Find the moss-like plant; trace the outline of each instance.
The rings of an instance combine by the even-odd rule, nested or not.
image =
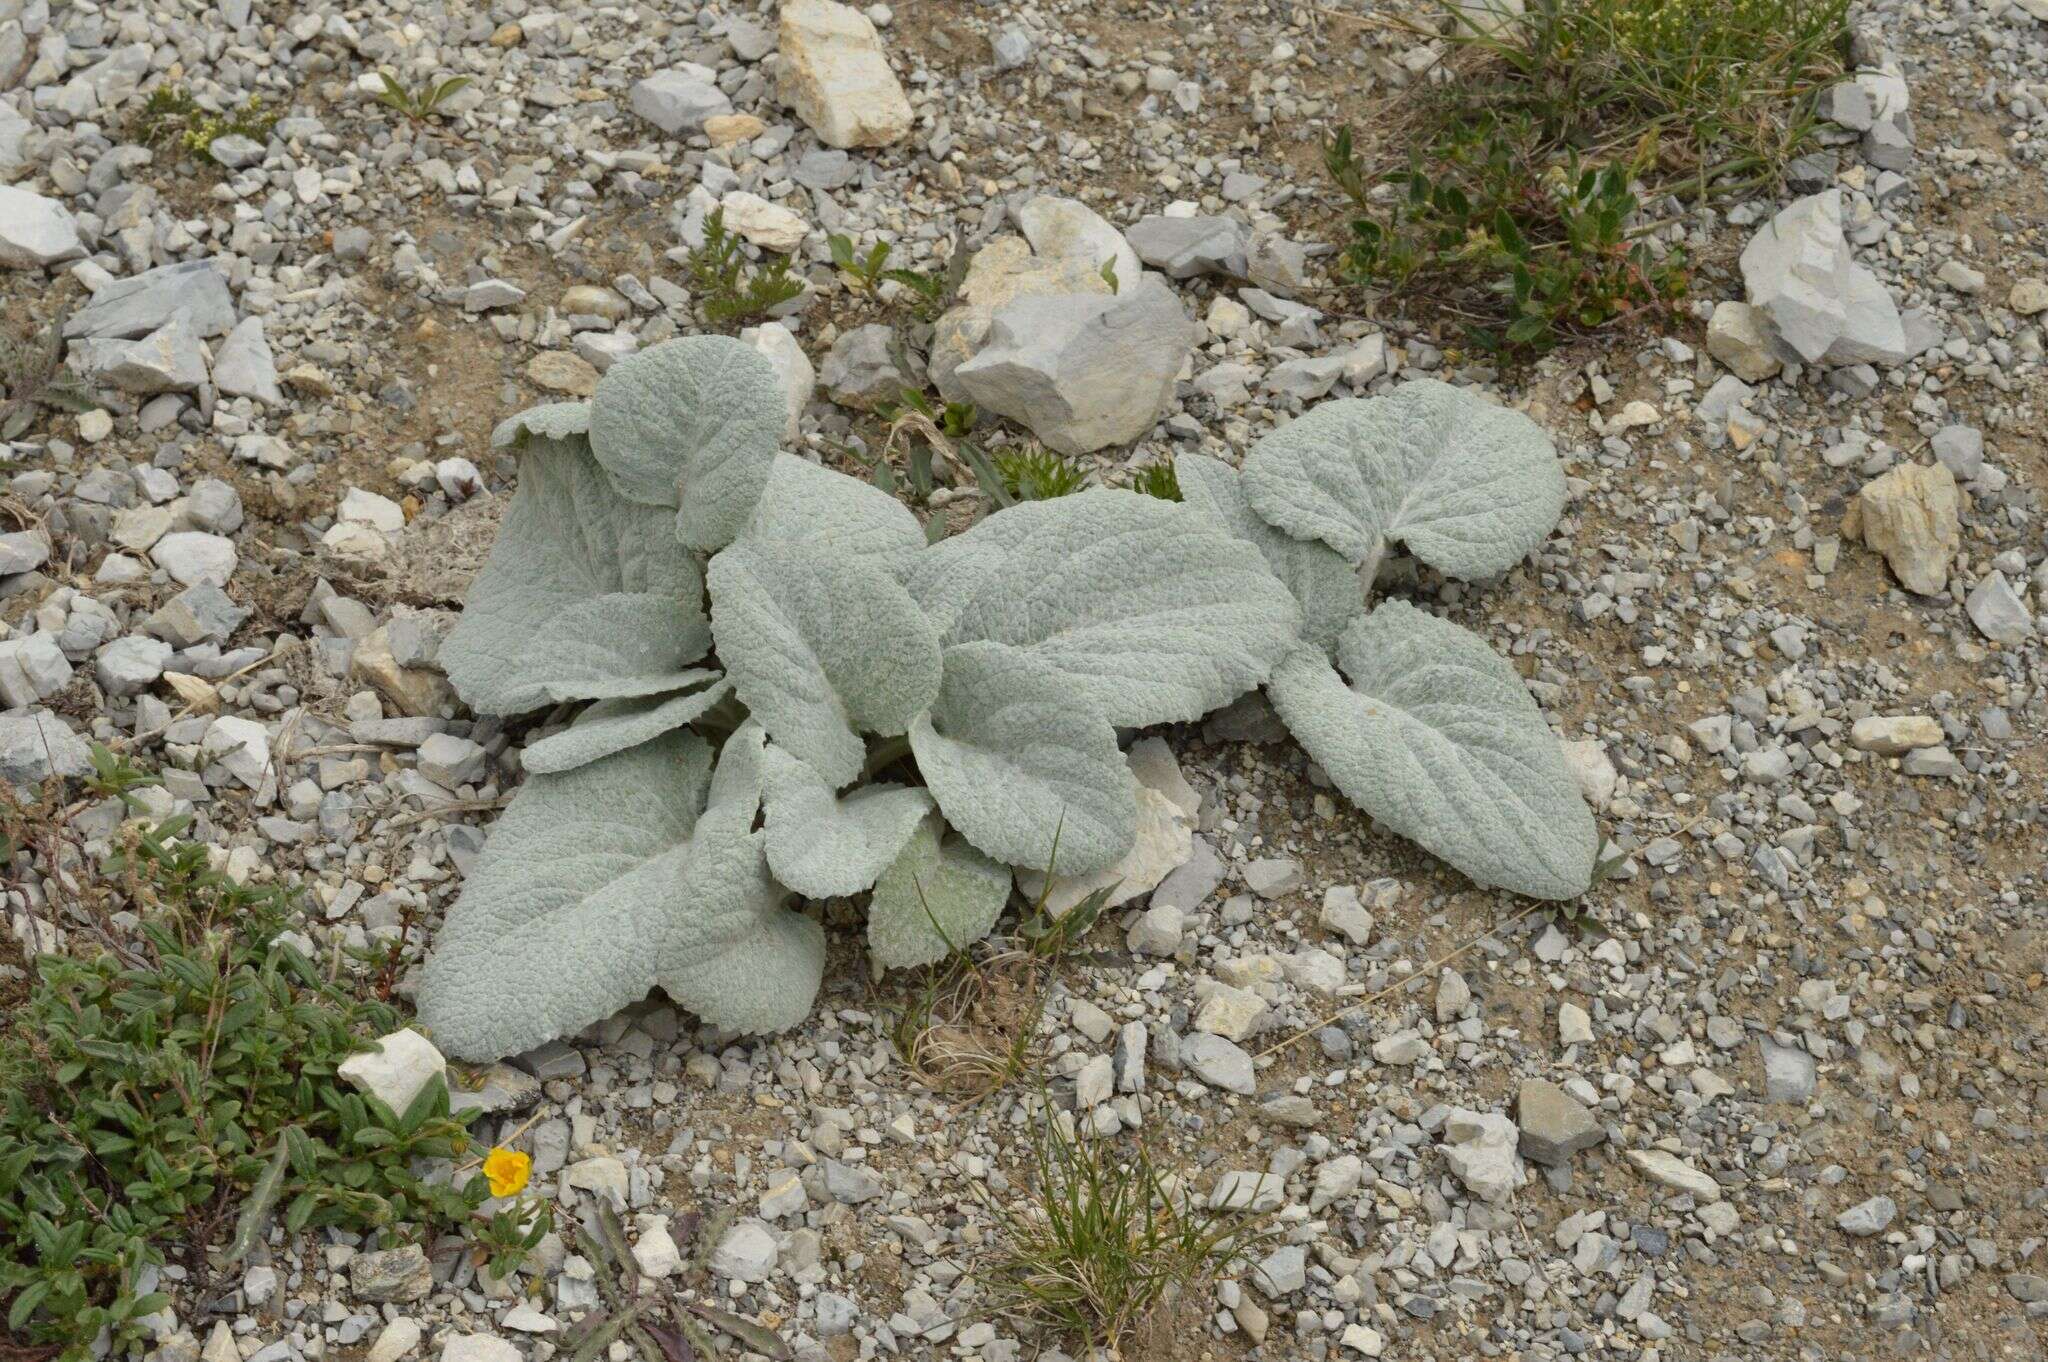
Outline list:
[[[512,716],[569,702],[588,704],[574,723],[525,749],[529,778],[497,825],[424,970],[420,1011],[443,1046],[469,1059],[497,1057],[582,1028],[656,987],[713,1023],[745,1031],[788,1027],[808,1015],[824,968],[824,931],[790,899],[867,896],[869,949],[887,967],[928,964],[993,929],[1019,867],[1072,877],[1113,871],[1136,838],[1139,799],[1117,730],[1195,720],[1262,685],[1314,759],[1369,814],[1485,883],[1558,899],[1588,888],[1598,837],[1554,737],[1517,675],[1478,638],[1404,603],[1366,613],[1371,568],[1391,544],[1456,577],[1501,575],[1540,543],[1561,513],[1565,483],[1549,442],[1529,419],[1442,383],[1415,382],[1382,399],[1328,403],[1263,440],[1240,471],[1194,455],[1175,461],[1183,502],[1104,488],[1004,508],[936,545],[907,508],[877,488],[776,450],[786,411],[774,369],[748,345],[702,336],[656,345],[608,370],[590,403],[547,406],[507,421],[496,435],[522,462],[515,500],[442,658],[457,692],[476,711]]]

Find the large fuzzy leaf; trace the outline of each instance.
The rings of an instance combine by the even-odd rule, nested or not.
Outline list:
[[[1564,476],[1549,439],[1531,419],[1470,392],[1433,380],[1417,380],[1381,397],[1326,402],[1256,443],[1244,462],[1244,489],[1251,506],[1267,521],[1296,538],[1321,540],[1354,563],[1375,563],[1385,545],[1403,542],[1416,557],[1450,576],[1471,579],[1503,574],[1539,545],[1556,523],[1567,496]]]
[[[675,530],[687,546],[710,552],[730,541],[747,521],[766,483],[786,418],[785,396],[772,363],[748,345],[727,337],[697,336],[663,342],[613,363],[593,394],[590,428],[591,446],[619,494],[632,502],[679,508]]]
[[[906,582],[949,646],[984,640],[1010,645],[1058,672],[1069,705],[1086,707],[1115,725],[1137,726],[1196,719],[1259,685],[1299,639],[1300,610],[1253,546],[1229,535],[1211,518],[1180,504],[1124,491],[1100,489],[1006,509],[919,555],[906,570]]]
[[[713,637],[739,697],[781,748],[809,764],[836,790],[858,777],[866,755],[860,733],[899,734],[938,695],[941,653],[933,628],[902,586],[881,565],[795,541],[768,541],[749,536],[720,552],[709,565]]]
[[[485,567],[471,587],[461,618],[441,647],[440,660],[462,700],[479,713],[512,714],[563,701],[645,695],[673,691],[689,683],[678,675],[711,644],[700,570],[692,556],[674,541],[667,512],[621,499],[611,488],[582,439],[527,438],[522,445],[518,485]]]
[[[659,984],[672,999],[715,1024],[743,1032],[774,1031],[798,1024],[809,1014],[821,981],[826,952],[823,930],[815,921],[784,908],[789,892],[772,877],[766,858],[766,832],[754,828],[766,780],[765,750],[760,726],[749,722],[727,740],[711,782],[708,804],[692,838],[692,852],[674,892],[692,911],[666,919],[656,945]]]
[[[1349,622],[1364,610],[1365,591],[1354,566],[1321,541],[1292,538],[1258,516],[1246,499],[1238,471],[1216,459],[1186,453],[1176,457],[1173,466],[1187,505],[1216,518],[1232,535],[1257,547],[1272,572],[1289,590],[1303,611],[1302,635],[1328,652]]]
[[[1351,686],[1313,649],[1304,648],[1282,664],[1268,687],[1276,708],[1296,738],[1344,794],[1378,822],[1416,842],[1479,882],[1546,899],[1572,898],[1590,886],[1598,842],[1597,830],[1556,739],[1519,676],[1482,639],[1403,602],[1390,601],[1351,626],[1339,641],[1338,658]]]
[[[1133,844],[1136,814],[1135,786],[1109,723],[1075,700],[1068,675],[1029,651],[999,643],[977,642],[948,648],[938,703],[911,725],[910,740],[920,771],[947,820],[978,849],[1006,865],[1083,875],[1113,863]]]
[[[777,879],[797,893],[812,898],[847,896],[868,889],[897,855],[933,804],[925,790],[888,783],[867,784],[842,798],[806,763],[771,745],[766,752],[765,825],[769,866]]]
[[[870,902],[867,932],[871,953],[886,968],[903,968],[933,963],[989,934],[1008,900],[1012,883],[1011,869],[986,857],[957,835],[948,835],[944,820],[935,814],[924,819],[877,882]]]
[[[486,847],[444,925],[422,976],[419,1011],[440,1048],[463,1059],[490,1060],[572,1033],[643,997],[656,982],[656,958],[650,946],[668,918],[693,911],[677,889],[708,788],[712,752],[695,735],[675,733],[558,775],[529,777],[491,831]]]
[[[928,541],[920,524],[907,507],[875,486],[792,455],[777,454],[766,485],[744,533],[750,538],[770,540],[796,539],[814,547],[829,548],[855,557],[897,563],[922,550]]]
[[[530,777],[497,825],[445,924],[422,976],[419,1013],[441,1048],[463,1059],[487,1061],[574,1033],[661,987],[677,1002],[716,1024],[740,1030],[766,1030],[794,1024],[808,1014],[822,974],[825,942],[818,925],[781,907],[788,894],[768,875],[760,833],[751,830],[760,798],[759,753],[740,743],[738,765],[753,768],[736,780],[726,768],[733,746],[713,779],[710,748],[693,734],[673,733],[564,773]]]
[[[563,772],[685,726],[711,709],[730,692],[729,683],[714,669],[692,669],[678,678],[702,687],[688,692],[597,701],[578,715],[570,727],[528,745],[522,755],[523,766],[531,773]]]
[[[492,448],[520,448],[528,439],[565,440],[587,436],[590,424],[590,404],[586,402],[562,402],[539,405],[506,418],[494,428],[491,438]]]

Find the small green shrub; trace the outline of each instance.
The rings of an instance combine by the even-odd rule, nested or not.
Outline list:
[[[885,282],[894,282],[906,290],[911,300],[911,310],[923,320],[932,320],[952,304],[958,292],[971,253],[957,246],[945,269],[936,272],[887,267],[892,248],[888,242],[877,241],[865,253],[857,250],[851,238],[843,234],[828,235],[828,246],[835,266],[848,286],[858,292],[872,293]]]
[[[741,238],[725,227],[722,208],[710,212],[704,224],[704,244],[690,250],[685,265],[694,291],[700,296],[699,310],[707,323],[727,328],[763,317],[774,308],[802,294],[803,280],[791,275],[788,257],[771,253],[759,267],[750,267]]]
[[[1049,500],[1079,492],[1085,484],[1085,474],[1075,463],[1059,454],[1035,447],[1023,450],[999,452],[993,456],[994,465],[1010,495],[1018,501],[1036,501]]]
[[[1184,500],[1174,465],[1170,462],[1161,462],[1148,465],[1139,470],[1133,482],[1133,489],[1143,494],[1162,500],[1177,502]]]
[[[1434,295],[1470,321],[1469,338],[1488,349],[1533,350],[1682,296],[1688,282],[1682,253],[1652,251],[1642,201],[1673,193],[1697,203],[1774,178],[1810,139],[1813,97],[1841,72],[1847,0],[1530,0],[1524,15],[1476,16],[1440,0],[1448,14],[1456,77],[1418,93],[1414,126],[1399,161],[1370,162],[1358,156],[1347,128],[1326,147],[1326,168],[1353,206],[1352,240],[1339,258],[1338,273],[1352,281]]]
[[[218,114],[203,107],[180,85],[160,85],[152,92],[130,122],[129,135],[140,144],[160,149],[177,147],[212,161],[212,145],[220,136],[241,135],[265,143],[282,114],[267,107],[260,96],[250,96],[240,107]]]
[[[482,1176],[459,1185],[450,1163],[466,1149],[465,1118],[451,1114],[446,1086],[436,1081],[402,1113],[338,1084],[334,1070],[366,1041],[401,1024],[389,1005],[354,998],[320,972],[285,936],[298,915],[294,893],[279,887],[238,884],[210,866],[204,845],[182,839],[184,818],[123,828],[121,846],[104,868],[114,899],[143,917],[132,945],[107,932],[108,947],[90,959],[48,954],[34,961],[29,993],[0,1032],[0,1068],[11,1080],[0,1102],[0,1296],[10,1334],[79,1358],[103,1328],[122,1351],[139,1340],[139,1320],[167,1303],[157,1294],[138,1294],[139,1275],[175,1244],[210,1246],[235,1221],[230,1262],[246,1254],[273,1208],[289,1232],[333,1224],[388,1238],[469,1223],[489,1191]],[[10,798],[1,813],[9,852],[59,847],[52,802],[30,808]],[[136,789],[149,778],[101,750],[91,786],[140,812]]]
[[[440,112],[444,102],[473,82],[469,76],[461,75],[429,80],[417,86],[407,86],[387,70],[380,69],[378,75],[382,87],[376,96],[377,102],[401,114],[416,124],[423,123]]]

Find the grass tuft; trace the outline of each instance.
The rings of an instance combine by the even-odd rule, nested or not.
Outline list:
[[[1061,1113],[1031,1123],[1030,1197],[1020,1210],[989,1202],[1002,1236],[986,1279],[1000,1308],[1013,1317],[1080,1344],[1116,1350],[1135,1337],[1158,1307],[1233,1270],[1263,1238],[1257,1222],[1239,1214],[1208,1209],[1163,1179],[1142,1143],[1123,1153],[1106,1141],[1076,1137]]]

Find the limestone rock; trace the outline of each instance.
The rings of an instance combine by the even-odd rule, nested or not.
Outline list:
[[[1886,558],[1898,580],[1908,590],[1923,595],[1939,595],[1945,590],[1950,564],[1960,544],[1959,495],[1953,474],[1942,464],[1927,465],[1901,464],[1863,486],[1843,520],[1844,537],[1859,539]]]
[[[91,302],[69,317],[64,328],[65,338],[137,339],[156,331],[176,317],[195,335],[208,339],[229,333],[237,318],[225,275],[210,260],[197,260],[162,266],[131,277],[106,284],[96,292]]]
[[[785,391],[789,411],[784,433],[786,442],[795,443],[799,436],[801,419],[816,390],[817,372],[791,332],[777,321],[741,330],[738,338],[766,357],[774,365]]]
[[[1076,199],[1040,194],[1016,209],[1017,224],[1036,256],[1049,259],[1075,259],[1095,262],[1098,275],[1106,264],[1121,284],[1136,282],[1142,272],[1142,263],[1125,236],[1093,210]]]
[[[693,63],[684,63],[677,67],[655,73],[635,83],[629,91],[628,101],[633,113],[671,136],[697,131],[712,117],[731,114],[731,101],[717,85],[717,73],[712,69]]]
[[[1984,576],[1966,597],[1965,608],[1973,623],[1987,639],[2009,646],[2017,646],[2033,636],[2035,631],[2032,618],[2024,602],[2002,571],[1993,570]]]
[[[1807,362],[1900,364],[1910,353],[1897,307],[1881,282],[1866,268],[1855,263],[1843,229],[1841,191],[1832,189],[1800,199],[1782,210],[1749,241],[1739,260],[1750,303],[1768,317],[1778,337]]]
[[[284,404],[273,356],[266,337],[262,317],[251,316],[234,326],[215,354],[213,378],[216,387],[224,396],[246,396],[266,405],[276,406]]]
[[[1504,1205],[1528,1179],[1517,1151],[1519,1133],[1515,1122],[1498,1113],[1483,1113],[1456,1107],[1446,1118],[1440,1147],[1449,1168],[1472,1193],[1491,1204]]]
[[[79,258],[87,253],[75,219],[62,203],[16,187],[0,184],[0,266],[19,269],[44,268]]]
[[[829,147],[882,147],[906,137],[912,125],[912,110],[900,84],[889,65],[874,24],[861,12],[832,0],[787,0],[780,10],[778,95]]]
[[[1520,1153],[1529,1160],[1552,1167],[1568,1166],[1574,1154],[1602,1142],[1606,1134],[1588,1109],[1557,1085],[1539,1079],[1527,1079],[1520,1086],[1516,1103]]]
[[[1120,293],[1019,299],[995,314],[986,346],[952,373],[953,383],[979,407],[1020,421],[1048,446],[1075,456],[1134,441],[1150,429],[1169,405],[1175,381],[1198,335],[1174,292],[1154,275],[1124,284]]]
[[[1671,1189],[1689,1194],[1703,1202],[1718,1202],[1723,1194],[1719,1184],[1710,1176],[1669,1152],[1659,1149],[1629,1150],[1627,1156],[1631,1164],[1651,1180]]]
[[[1946,738],[1938,720],[1926,715],[1868,716],[1855,720],[1850,733],[1850,744],[1857,749],[1883,756],[1897,756],[1913,750],[1940,746]]]
[[[1783,368],[1765,321],[1749,304],[1729,300],[1717,304],[1709,321],[1707,343],[1708,352],[1728,370],[1746,382],[1758,383],[1776,375]]]
[[[91,747],[54,714],[45,709],[21,714],[0,715],[0,779],[21,788],[32,787],[53,776],[72,777],[84,775],[91,767]]]
[[[376,1044],[377,1048],[351,1056],[336,1067],[336,1076],[359,1090],[378,1098],[401,1115],[418,1093],[437,1077],[445,1080],[446,1062],[440,1051],[421,1034],[408,1028],[385,1035]]]
[[[804,219],[792,211],[750,192],[734,191],[725,195],[720,204],[725,227],[756,246],[782,253],[794,251],[802,242],[809,229]]]

